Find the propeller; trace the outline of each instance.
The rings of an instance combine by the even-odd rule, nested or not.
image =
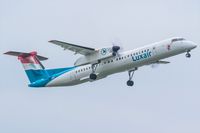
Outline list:
[[[112,48],[113,54],[112,52],[113,56],[116,56],[119,50],[120,50],[120,46],[113,46]]]
[[[120,40],[115,38],[115,41],[112,42],[113,47],[112,48],[112,52],[113,56],[115,56],[119,54],[119,50],[120,51],[123,49],[122,44]]]

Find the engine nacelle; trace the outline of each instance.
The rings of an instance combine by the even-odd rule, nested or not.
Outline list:
[[[106,48],[97,49],[96,52],[96,53],[85,56],[83,56],[77,59],[74,64],[75,66],[79,66],[89,64],[93,64],[98,63],[103,59],[108,58],[113,56],[113,47],[108,47]]]

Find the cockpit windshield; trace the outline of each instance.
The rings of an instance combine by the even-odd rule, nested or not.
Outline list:
[[[175,38],[171,40],[172,44],[174,42],[186,40],[187,39],[181,38]]]

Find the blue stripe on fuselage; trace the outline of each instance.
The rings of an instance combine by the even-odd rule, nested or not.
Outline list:
[[[65,68],[61,68],[53,69],[37,70],[26,70],[26,72],[28,76],[39,80],[37,80],[33,82],[32,81],[30,85],[29,83],[29,87],[43,87],[52,80],[61,75],[67,72],[74,70],[77,67],[69,67]],[[43,73],[45,72],[49,75],[45,77],[46,76],[41,76],[42,72]]]

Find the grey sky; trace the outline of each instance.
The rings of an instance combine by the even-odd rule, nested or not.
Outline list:
[[[200,64],[199,60],[200,28],[200,4],[199,0],[170,0],[166,1],[158,0],[148,1],[140,0],[136,1],[130,0],[103,0],[99,1],[85,0],[84,1],[76,0],[71,1],[65,0],[58,0],[54,1],[44,0],[19,0],[15,1],[11,0],[0,0],[0,54],[9,50],[13,50],[29,52],[35,50],[40,54],[49,57],[49,60],[43,63],[47,68],[71,66],[78,56],[74,56],[71,52],[65,51],[47,42],[52,39],[57,39],[96,48],[111,45],[113,41],[120,42],[126,51],[131,49],[174,36],[181,36],[198,43],[198,48],[192,51],[192,59],[186,59],[184,54],[168,59],[171,63],[167,65],[161,65],[153,70],[149,65],[138,70],[134,75],[135,86],[132,88],[126,86],[126,82],[128,78],[127,73],[117,74],[96,82],[83,84],[78,86],[69,87],[33,89],[27,87],[28,82],[21,65],[16,58],[1,55],[0,59],[2,63],[0,71],[1,72],[0,97],[0,132],[5,133],[42,133],[46,132],[51,133],[95,133],[109,132],[122,133],[130,133],[134,132],[139,133],[200,133],[200,95],[199,84]]]

